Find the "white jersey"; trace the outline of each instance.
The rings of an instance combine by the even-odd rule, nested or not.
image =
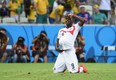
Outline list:
[[[57,37],[59,40],[59,45],[62,50],[65,50],[74,48],[74,42],[76,38],[78,33],[81,28],[78,24],[78,23],[69,28],[63,28],[59,30],[58,37]]]

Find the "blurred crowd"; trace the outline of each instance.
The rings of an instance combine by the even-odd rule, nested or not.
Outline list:
[[[17,62],[20,63],[35,62],[33,63],[42,62],[46,62],[44,63],[48,62],[48,57],[47,53],[49,44],[49,38],[47,37],[47,33],[45,31],[41,31],[40,34],[37,35],[32,41],[32,46],[27,46],[25,43],[25,38],[23,36],[19,36],[15,43],[12,45],[8,45],[8,43],[10,39],[7,35],[6,29],[2,28],[0,28],[0,62],[2,63],[6,62],[15,63]]]
[[[84,23],[89,24],[108,24],[115,25],[116,23],[116,8],[116,0],[2,0],[0,3],[1,7],[0,8],[0,22],[3,23],[4,23],[4,21],[3,19],[7,17],[8,18],[13,18],[15,19],[15,23],[17,23],[21,21],[20,17],[27,18],[28,22],[28,23],[47,24],[65,24],[65,20],[64,17],[68,14],[73,14],[78,15],[84,18],[87,21]],[[80,20],[75,20],[75,23],[79,21]]]

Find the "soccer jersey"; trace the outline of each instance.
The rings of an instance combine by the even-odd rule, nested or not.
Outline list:
[[[59,30],[58,37],[57,37],[59,40],[59,44],[61,49],[64,50],[70,49],[74,48],[74,42],[78,33],[81,28],[78,24],[73,25],[72,27],[68,28],[63,28]]]

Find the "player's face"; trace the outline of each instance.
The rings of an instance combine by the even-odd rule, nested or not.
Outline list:
[[[72,26],[72,22],[73,22],[71,18],[67,17],[66,19],[66,23],[67,27],[71,27]]]

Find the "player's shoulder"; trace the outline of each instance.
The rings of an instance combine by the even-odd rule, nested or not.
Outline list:
[[[66,31],[65,26],[63,29],[62,27],[59,31],[59,32]]]

